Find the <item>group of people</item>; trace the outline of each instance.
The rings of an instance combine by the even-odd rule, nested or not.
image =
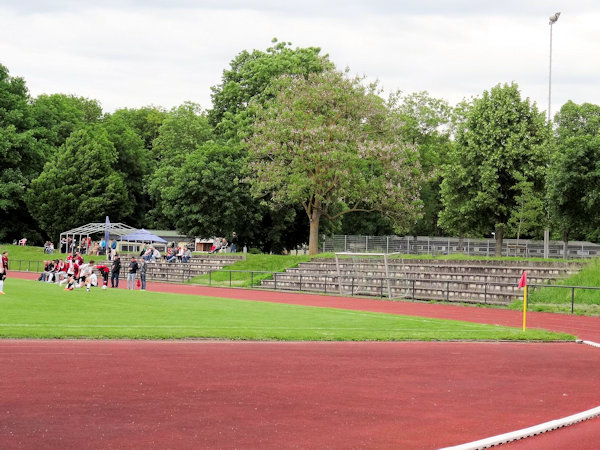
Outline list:
[[[69,253],[73,254],[77,252],[83,254],[101,256],[106,255],[108,260],[111,261],[117,252],[118,243],[116,239],[111,239],[107,242],[104,238],[98,241],[92,241],[91,237],[87,236],[80,239],[79,245],[77,245],[76,239],[69,237],[62,237],[60,241],[60,248],[61,252]]]
[[[65,291],[70,291],[76,288],[86,287],[86,289],[89,293],[91,287],[99,286],[99,279],[97,273],[102,277],[102,289],[107,289],[109,284],[109,276],[111,288],[118,288],[119,284],[120,274],[122,269],[120,257],[117,253],[114,257],[111,267],[104,264],[95,264],[94,259],[85,264],[83,256],[80,252],[76,252],[75,255],[70,255],[64,260],[59,259],[44,261],[44,269],[40,275],[38,281],[50,283],[55,283],[61,286],[66,283]],[[143,259],[138,263],[135,257],[132,257],[128,267],[127,280],[127,285],[128,289],[134,289],[138,271],[140,275],[140,284],[138,285],[142,290],[146,290],[146,277],[147,261]],[[8,267],[7,263],[1,267]]]
[[[233,232],[232,234],[230,243],[229,244],[226,238],[221,238],[215,237],[213,245],[209,253],[224,252],[228,252],[235,253],[237,250],[237,242],[238,238],[236,232]]]
[[[170,247],[167,249],[166,262],[168,263],[179,262],[188,263],[192,255],[191,250],[187,246],[183,247],[179,246],[176,250],[174,247]]]
[[[75,288],[85,287],[89,293],[91,286],[98,286],[98,277],[94,271],[95,268],[103,278],[102,289],[106,289],[108,285],[108,277],[111,270],[108,266],[101,264],[95,265],[95,261],[92,260],[85,264],[82,254],[78,252],[74,255],[70,255],[64,260],[59,259],[44,261],[44,269],[37,280],[49,283],[55,283],[61,286],[66,283],[65,290],[69,291]]]

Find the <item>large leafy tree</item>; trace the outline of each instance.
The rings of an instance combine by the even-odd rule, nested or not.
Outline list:
[[[218,143],[210,141],[200,145],[189,155],[174,175],[172,185],[163,190],[165,213],[180,231],[192,236],[229,236],[235,230],[242,242],[249,242],[255,229],[259,228],[261,216],[244,182],[248,169],[240,155],[242,151],[239,145]]]
[[[254,121],[254,113],[249,106],[252,102],[256,104],[262,104],[274,95],[268,88],[272,81],[284,74],[308,76],[309,73],[317,73],[334,66],[325,56],[320,56],[320,48],[314,47],[291,49],[291,43],[279,42],[274,38],[273,45],[265,51],[255,50],[249,52],[245,50],[239,53],[230,63],[230,68],[223,71],[222,80],[219,85],[212,87],[212,100],[213,106],[208,115],[210,122],[215,128],[216,134],[225,139],[243,139],[249,135]]]
[[[442,208],[440,188],[442,178],[440,168],[451,148],[452,144],[450,137],[450,124],[452,117],[452,109],[445,100],[433,98],[426,92],[417,92],[404,96],[400,95],[396,101],[397,105],[394,109],[400,116],[402,124],[401,133],[405,139],[419,150],[420,162],[425,177],[421,187],[420,194],[423,205],[423,215],[411,228],[411,233],[415,235],[436,235],[440,233],[438,222],[438,217]]]
[[[342,215],[356,211],[381,211],[393,219],[398,231],[411,225],[419,214],[418,192],[421,179],[417,150],[403,141],[399,132],[401,123],[379,96],[375,85],[363,86],[361,78],[350,78],[344,73],[330,70],[322,73],[312,73],[307,76],[283,76],[273,88],[274,98],[258,108],[253,137],[248,140],[254,174],[252,180],[254,195],[261,196],[268,194],[273,202],[283,204],[301,204],[310,223],[309,252],[314,255],[318,250],[319,223],[322,215],[332,220]]]
[[[147,177],[146,188],[151,200],[151,208],[149,212],[149,223],[153,226],[160,228],[171,228],[176,226],[164,211],[169,206],[165,204],[165,191],[173,184],[175,175],[185,162],[188,156],[194,152],[200,145],[212,139],[212,128],[209,124],[206,115],[198,104],[187,102],[170,111],[158,130],[158,136],[153,140],[151,174]]]
[[[598,239],[597,229],[600,225],[598,214],[600,207],[600,106],[587,103],[579,105],[569,100],[556,116],[556,130],[555,143],[556,149],[553,153],[547,179],[547,191],[550,216],[553,224],[563,235],[563,241],[568,242],[570,234],[581,238]]]
[[[146,149],[151,150],[153,145],[153,141],[159,136],[159,130],[168,113],[160,107],[147,106],[138,109],[132,108],[124,108],[116,110],[110,117],[124,121],[128,127],[135,131],[143,141]]]
[[[0,224],[0,241],[20,238],[24,236],[33,241],[42,239],[39,232],[25,205],[25,192],[32,179],[38,176],[44,165],[44,153],[43,146],[35,139],[34,132],[35,123],[31,111],[29,94],[24,80],[19,77],[11,77],[7,68],[0,64]]]
[[[440,214],[440,225],[448,231],[461,235],[485,235],[495,230],[497,255],[501,250],[504,231],[512,216],[520,211],[517,184],[523,181],[531,182],[531,195],[543,196],[546,167],[549,161],[547,141],[548,129],[545,124],[544,116],[528,99],[522,100],[517,84],[498,85],[475,100],[463,111],[464,117],[458,124],[455,146],[448,155],[448,162],[444,167],[444,178],[441,187],[443,210]]]
[[[96,123],[100,121],[102,114],[102,109],[96,100],[62,94],[42,94],[32,101],[32,116],[35,122],[35,138],[45,146],[46,159],[50,159],[59,147],[64,144],[71,133],[87,123]]]
[[[107,132],[107,137],[114,146],[117,154],[117,160],[112,168],[122,175],[128,194],[128,203],[134,206],[131,214],[121,217],[121,220],[135,227],[141,227],[145,225],[146,213],[149,203],[148,197],[144,188],[144,182],[152,166],[151,153],[144,145],[144,141],[130,125],[118,115],[113,115],[108,117],[103,121],[102,126]]]
[[[71,134],[53,160],[46,164],[43,171],[37,179],[33,180],[27,194],[27,202],[30,209],[44,231],[49,236],[55,239],[62,232],[68,229],[85,223],[102,221],[107,213],[115,221],[119,221],[131,214],[134,207],[129,197],[123,175],[115,168],[118,160],[118,152],[111,141],[105,128],[98,124],[86,126]]]

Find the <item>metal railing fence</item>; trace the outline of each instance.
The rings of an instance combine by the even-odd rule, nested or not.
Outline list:
[[[323,276],[323,280],[316,282],[313,275],[296,274],[291,282],[289,274],[284,272],[233,270],[215,270],[206,273],[206,280],[194,280],[193,284],[233,287],[249,281],[249,288],[309,292],[321,292],[327,294],[340,294],[339,284],[341,279],[344,295],[357,296],[372,296],[384,298],[389,296],[387,281],[403,284],[393,284],[393,289],[405,291],[401,298],[426,300],[467,301],[486,304],[491,303],[502,303],[506,304],[510,302],[489,302],[489,298],[501,292],[515,301],[523,294],[514,291],[515,283],[463,280],[380,277],[375,276],[369,277],[344,275],[340,276],[328,274]],[[186,282],[196,275],[191,275],[191,267],[161,267],[162,277],[147,276],[148,281]],[[534,293],[546,288],[570,290],[570,313],[574,314],[577,296],[576,291],[600,291],[600,287],[540,284],[529,284],[530,292]],[[10,270],[41,273],[43,269],[43,261],[10,260]],[[417,295],[417,290],[422,288],[443,293],[435,298]],[[469,291],[457,287],[478,285],[482,287]],[[322,284],[323,290],[317,290],[313,287],[315,283]],[[529,305],[535,304],[537,300],[530,296]],[[126,275],[126,268],[121,267],[121,275]],[[600,309],[600,294],[596,303]],[[260,284],[264,278],[268,282],[264,285]],[[369,292],[365,292],[365,285],[369,285]],[[471,293],[473,298],[467,298]],[[464,294],[460,298],[457,294]],[[431,284],[428,288],[425,283]],[[281,280],[285,276],[287,280]]]

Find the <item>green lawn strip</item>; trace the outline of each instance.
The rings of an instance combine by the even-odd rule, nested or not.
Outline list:
[[[9,279],[5,288],[6,295],[0,297],[0,337],[9,338],[125,338],[142,339],[207,338],[255,340],[323,340],[327,341],[408,340],[436,341],[451,340],[573,340],[572,336],[540,330],[529,330],[524,333],[521,329],[462,322],[367,312],[184,295],[151,292],[93,289],[89,294],[83,289],[66,292],[54,285],[23,280]]]

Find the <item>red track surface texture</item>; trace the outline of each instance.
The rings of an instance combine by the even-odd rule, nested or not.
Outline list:
[[[600,349],[581,344],[463,343],[277,343],[237,342],[53,341],[0,340],[0,448],[432,448],[463,443],[535,425],[599,406]],[[239,290],[180,287],[184,292],[209,295],[439,317],[521,326],[518,312],[435,305]],[[597,448],[600,441],[600,418],[510,446],[514,448]],[[530,326],[573,332],[583,339],[600,340],[599,319],[539,314],[529,314]],[[151,284],[149,289],[175,291],[175,285]]]

